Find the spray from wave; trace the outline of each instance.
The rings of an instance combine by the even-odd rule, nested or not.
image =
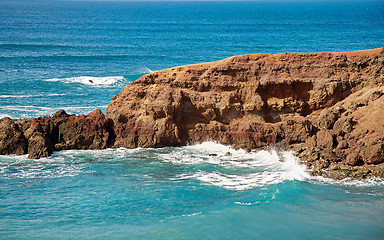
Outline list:
[[[243,150],[235,150],[230,147],[221,145],[213,142],[206,142],[201,144],[184,147],[179,151],[166,154],[160,155],[164,161],[176,164],[211,164],[217,167],[212,171],[201,169],[195,172],[181,174],[175,178],[175,180],[190,179],[198,180],[202,183],[221,187],[232,190],[242,190],[280,183],[284,181],[297,180],[301,181],[310,178],[306,168],[298,163],[298,158],[289,152],[279,152],[275,150],[267,151],[261,151],[250,153]],[[221,166],[228,170],[220,171]]]
[[[278,184],[288,181],[305,181],[310,183],[337,184],[359,186],[365,186],[384,185],[384,180],[370,179],[362,181],[339,181],[310,176],[306,167],[299,164],[299,159],[290,152],[273,150],[267,151],[247,152],[243,150],[236,150],[230,147],[212,142],[205,143],[182,147],[148,148],[125,149],[125,148],[97,150],[69,150],[54,153],[51,157],[32,161],[25,156],[0,156],[0,172],[2,177],[9,178],[54,178],[66,176],[72,176],[89,173],[88,169],[93,167],[89,166],[101,161],[110,164],[120,164],[124,165],[130,163],[139,169],[144,169],[150,161],[153,166],[158,166],[152,172],[159,171],[160,177],[159,179],[146,172],[151,181],[163,181],[165,176],[160,173],[171,166],[172,171],[166,173],[167,180],[175,182],[184,181],[194,181],[202,185],[209,185],[236,191],[245,191],[250,189]]]

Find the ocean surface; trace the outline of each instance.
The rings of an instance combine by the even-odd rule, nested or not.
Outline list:
[[[310,176],[308,172],[291,153],[272,150],[249,153],[211,142],[198,145],[157,149],[113,149],[86,151],[75,150],[56,152],[50,157],[37,160],[28,160],[26,156],[0,156],[0,239],[329,239],[384,239],[384,180],[370,179],[362,181],[337,181]],[[86,114],[98,107],[104,112],[113,95],[144,74],[174,66],[212,61],[249,53],[310,52],[331,51],[342,52],[384,47],[384,1],[238,2],[26,2],[0,1],[0,117],[27,118],[50,115],[61,109],[73,114]]]

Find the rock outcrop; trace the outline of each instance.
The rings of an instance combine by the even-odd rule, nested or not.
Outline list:
[[[101,111],[98,109],[87,115],[69,115],[62,110],[58,112],[52,117],[41,117],[29,120],[4,118],[0,120],[0,154],[19,154],[17,155],[28,154],[29,159],[37,159],[43,157],[47,157],[51,155],[53,151],[71,149],[102,149],[107,147],[110,139],[115,135],[109,127],[110,125]]]
[[[178,146],[193,142],[200,142],[211,140],[250,150],[273,146],[278,148],[296,151],[301,160],[313,169],[313,174],[336,178],[378,176],[384,177],[384,112],[384,48],[346,53],[305,53],[253,54],[233,57],[216,62],[177,67],[145,75],[122,90],[117,96],[113,97],[105,115],[98,110],[86,116],[69,116],[61,111],[51,118],[47,117],[30,120],[13,120],[5,118],[0,121],[0,154],[21,154],[29,152],[31,159],[49,155],[53,150],[70,149],[90,149],[110,147],[151,147]]]

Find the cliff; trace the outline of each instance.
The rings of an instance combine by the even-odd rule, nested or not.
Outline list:
[[[272,146],[288,150],[294,150],[303,162],[313,168],[313,174],[335,178],[377,176],[384,177],[384,115],[382,111],[384,107],[384,48],[370,50],[344,53],[306,53],[252,54],[232,57],[221,61],[172,68],[145,75],[129,85],[113,98],[104,115],[98,110],[86,116],[68,116],[64,113],[59,113],[54,116],[29,120],[0,119],[0,154],[23,154],[28,152],[32,158],[50,155],[51,150],[57,150],[74,148],[88,149],[111,147],[156,147],[185,145],[190,142],[200,142],[210,140],[232,145],[237,148],[256,149]],[[40,140],[45,139],[47,150],[45,154],[36,153],[38,148],[33,143],[35,134]],[[71,132],[81,132],[82,137]]]

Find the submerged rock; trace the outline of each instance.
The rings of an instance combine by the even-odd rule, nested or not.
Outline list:
[[[69,115],[62,110],[52,116],[28,120],[1,119],[0,154],[24,154],[28,152],[31,158],[49,156],[53,150],[74,149],[97,149],[109,147],[157,147],[185,145],[189,143],[211,140],[249,150],[263,148],[271,145],[283,149],[296,151],[302,162],[313,168],[313,174],[337,178],[350,177],[382,176],[383,152],[384,121],[382,111],[384,107],[384,70],[383,66],[384,48],[346,53],[305,53],[253,54],[233,57],[215,62],[176,67],[145,75],[125,88],[113,98],[104,115],[99,109],[87,115]]]

